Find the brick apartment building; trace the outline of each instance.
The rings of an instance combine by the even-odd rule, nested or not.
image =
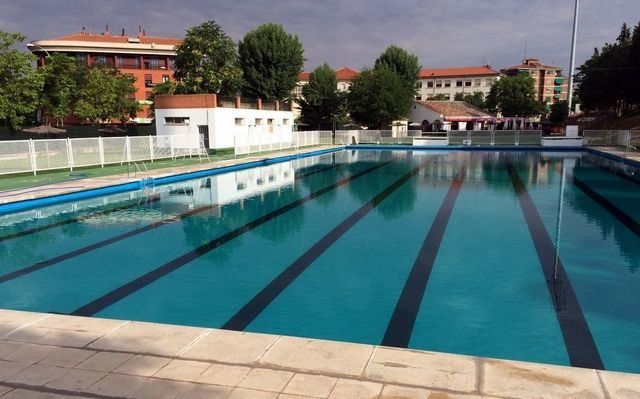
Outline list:
[[[523,61],[522,64],[502,69],[502,73],[508,76],[513,76],[522,73],[527,73],[531,75],[534,80],[534,86],[537,100],[549,105],[561,100],[568,100],[568,80],[563,77],[562,68],[555,66],[545,65],[541,63],[539,59],[535,58],[528,58]]]
[[[141,105],[141,109],[131,121],[138,123],[153,123],[153,113],[148,101],[156,84],[173,80],[173,76],[175,56],[175,46],[181,43],[181,39],[175,38],[147,36],[141,28],[136,35],[125,34],[124,28],[119,34],[110,33],[108,29],[101,33],[90,33],[83,29],[81,32],[50,39],[34,41],[27,45],[28,49],[38,57],[38,66],[42,66],[47,55],[55,53],[64,53],[75,58],[88,65],[93,65],[97,63],[116,67],[121,73],[131,75],[136,78],[136,89],[135,98]]]

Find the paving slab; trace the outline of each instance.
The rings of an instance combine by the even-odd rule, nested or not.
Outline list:
[[[48,388],[77,392],[85,390],[106,376],[108,373],[103,372],[75,369],[67,369],[61,376],[44,385]]]
[[[110,372],[114,370],[134,356],[134,355],[127,353],[98,352],[77,365],[76,368],[97,371]]]
[[[279,336],[262,334],[250,333],[222,330],[215,330],[203,337],[182,354],[181,357],[193,359],[223,362],[228,363],[241,363],[250,364],[258,362],[259,360],[277,340]]]
[[[48,315],[41,313],[25,312],[0,309],[0,337],[18,328],[44,318],[48,317]]]
[[[46,392],[40,392],[31,390],[23,389],[17,389],[12,391],[6,395],[1,398],[4,399],[73,399],[88,398],[80,395],[65,395]]]
[[[483,360],[484,377],[483,384],[483,393],[488,395],[503,396],[519,399],[535,398],[540,399],[570,398],[579,399],[588,399],[605,398],[596,370],[518,362],[495,360]]]
[[[295,374],[283,391],[283,393],[318,398],[328,398],[337,381],[337,378],[328,376],[305,374]]]
[[[149,377],[153,375],[172,360],[169,358],[150,356],[136,355],[124,363],[115,370],[116,373]]]
[[[379,383],[344,379],[339,379],[329,397],[329,399],[377,399],[381,392],[383,385]]]
[[[250,371],[238,385],[239,387],[265,391],[278,392],[282,391],[287,384],[291,379],[293,377],[294,373],[286,371],[263,369],[254,369]]]
[[[137,322],[133,322],[125,325],[108,335],[101,338],[89,345],[89,348],[100,350],[113,350],[165,356],[175,356],[179,353],[202,334],[204,330],[199,328],[167,325]]]
[[[213,364],[201,374],[197,381],[197,382],[201,383],[218,385],[234,387],[238,385],[251,370],[249,367],[231,365]]]
[[[185,360],[172,360],[155,374],[154,377],[158,378],[174,380],[195,382],[206,369],[210,367],[209,363]]]
[[[23,343],[16,343],[13,351],[3,357],[4,360],[15,361],[26,364],[34,364],[39,362],[47,357],[58,349],[57,347]]]
[[[235,388],[227,398],[228,399],[275,399],[278,397],[278,393],[268,392],[264,391],[260,391],[242,388]]]
[[[226,399],[230,394],[233,389],[234,388],[221,386],[211,385],[195,385],[190,389],[180,396],[179,395],[179,399]]]
[[[640,399],[640,374],[630,375],[632,374],[604,371],[598,371],[599,376],[603,382],[608,393],[611,398],[628,399]]]
[[[146,380],[139,386],[128,394],[126,397],[140,399],[173,399],[183,395],[194,387],[192,383],[150,378]]]
[[[424,387],[441,387],[460,392],[475,392],[478,380],[476,359],[474,357],[427,352],[377,347],[374,351],[365,372],[365,377],[369,379],[391,383],[412,385]]]
[[[95,351],[73,348],[59,348],[51,353],[45,358],[38,363],[53,366],[73,368],[95,354]]]
[[[30,366],[29,364],[25,364],[16,362],[0,360],[0,382],[4,381],[9,378],[14,376]]]
[[[26,385],[33,386],[43,386],[65,374],[67,369],[57,367],[35,364],[4,380],[5,383]]]
[[[363,372],[374,348],[373,346],[291,337],[281,337],[260,360],[260,364],[277,366],[287,368],[345,375],[350,376],[360,376]]]
[[[125,375],[112,373],[106,376],[85,390],[88,393],[106,396],[121,397],[125,397],[142,386],[148,378],[144,377]]]

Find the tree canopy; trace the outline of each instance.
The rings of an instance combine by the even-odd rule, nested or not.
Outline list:
[[[40,96],[44,82],[43,75],[40,71],[35,70],[32,66],[36,59],[34,55],[17,50],[13,46],[24,41],[26,37],[19,33],[4,32],[0,30],[0,119],[11,127],[16,129],[24,123],[28,115],[33,113],[38,109]]]
[[[83,90],[77,85],[81,75],[84,71],[78,64],[75,58],[67,56],[61,53],[55,53],[46,58],[45,65],[41,70],[44,75],[44,85],[41,100],[45,117],[50,115],[55,118],[63,119],[72,113],[78,90]]]
[[[239,44],[238,48],[240,64],[245,82],[242,91],[246,96],[262,98],[271,101],[288,99],[298,80],[298,75],[303,70],[304,57],[302,44],[297,37],[287,33],[281,25],[271,23],[260,26],[254,30],[247,33]]]
[[[579,67],[577,76],[578,94],[585,108],[595,110],[614,110],[619,116],[628,111],[631,107],[640,105],[640,21],[632,33],[628,26],[624,23],[617,39],[613,44],[607,43],[600,49],[595,48],[592,57]]]
[[[313,127],[326,128],[331,124],[339,120],[344,111],[344,105],[345,95],[337,89],[337,79],[335,71],[326,63],[315,69],[309,76],[309,82],[302,87],[302,96],[299,100],[301,111],[301,121]]]
[[[239,66],[235,43],[230,37],[226,35],[219,25],[213,21],[208,21],[188,29],[185,38],[181,44],[176,47],[175,71],[174,75],[182,87],[180,92],[195,94],[200,93],[218,93],[224,95],[236,95],[242,85],[242,72]]]
[[[374,69],[385,66],[398,75],[407,92],[407,96],[415,97],[416,92],[416,84],[419,76],[420,66],[417,56],[409,53],[405,50],[396,46],[389,46],[378,58],[375,62]]]
[[[393,71],[385,65],[374,69],[363,70],[352,83],[347,99],[349,112],[352,118],[359,123],[368,127],[379,129],[389,124],[394,120],[407,116],[413,99],[406,101],[406,90],[400,77]]]
[[[493,85],[486,100],[486,105],[489,110],[493,112],[500,112],[503,116],[510,117],[514,116],[527,117],[540,115],[543,111],[544,106],[536,100],[534,88],[534,79],[528,74],[522,73],[517,75],[502,78]]]
[[[552,104],[550,108],[550,112],[548,117],[549,121],[556,124],[560,124],[564,122],[569,115],[568,102],[563,100],[562,101],[558,101]]]

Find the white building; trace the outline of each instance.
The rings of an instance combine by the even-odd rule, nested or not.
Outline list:
[[[214,94],[199,94],[195,95],[160,95],[155,97],[156,132],[157,136],[174,135],[203,135],[205,147],[212,149],[231,148],[235,146],[235,140],[239,137],[245,137],[250,134],[259,135],[259,139],[270,143],[287,142],[291,141],[294,116],[289,105],[282,105],[287,110],[281,109],[280,103],[264,103],[260,100],[253,102],[244,102],[238,97],[231,101],[220,99]]]
[[[493,70],[489,65],[483,66],[460,67],[433,69],[422,69],[420,72],[416,100],[430,100],[437,96],[443,97],[443,100],[454,101],[456,93],[471,94],[478,91],[483,93],[484,97],[488,95],[493,85],[500,77],[500,72]]]

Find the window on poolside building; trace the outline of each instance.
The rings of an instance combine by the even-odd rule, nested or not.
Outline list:
[[[443,83],[441,82],[443,81],[436,81],[436,88],[441,88]]]
[[[429,88],[433,88],[434,86],[434,82],[432,81],[428,81],[427,83],[427,87]]]
[[[190,117],[165,117],[165,124],[170,125],[188,125],[190,121]]]
[[[451,87],[451,81],[449,80],[445,80],[444,83],[444,87],[448,88]]]
[[[244,118],[235,118],[235,125],[244,125]]]
[[[456,83],[456,87],[462,87],[463,85],[463,81],[461,80],[457,80]]]

